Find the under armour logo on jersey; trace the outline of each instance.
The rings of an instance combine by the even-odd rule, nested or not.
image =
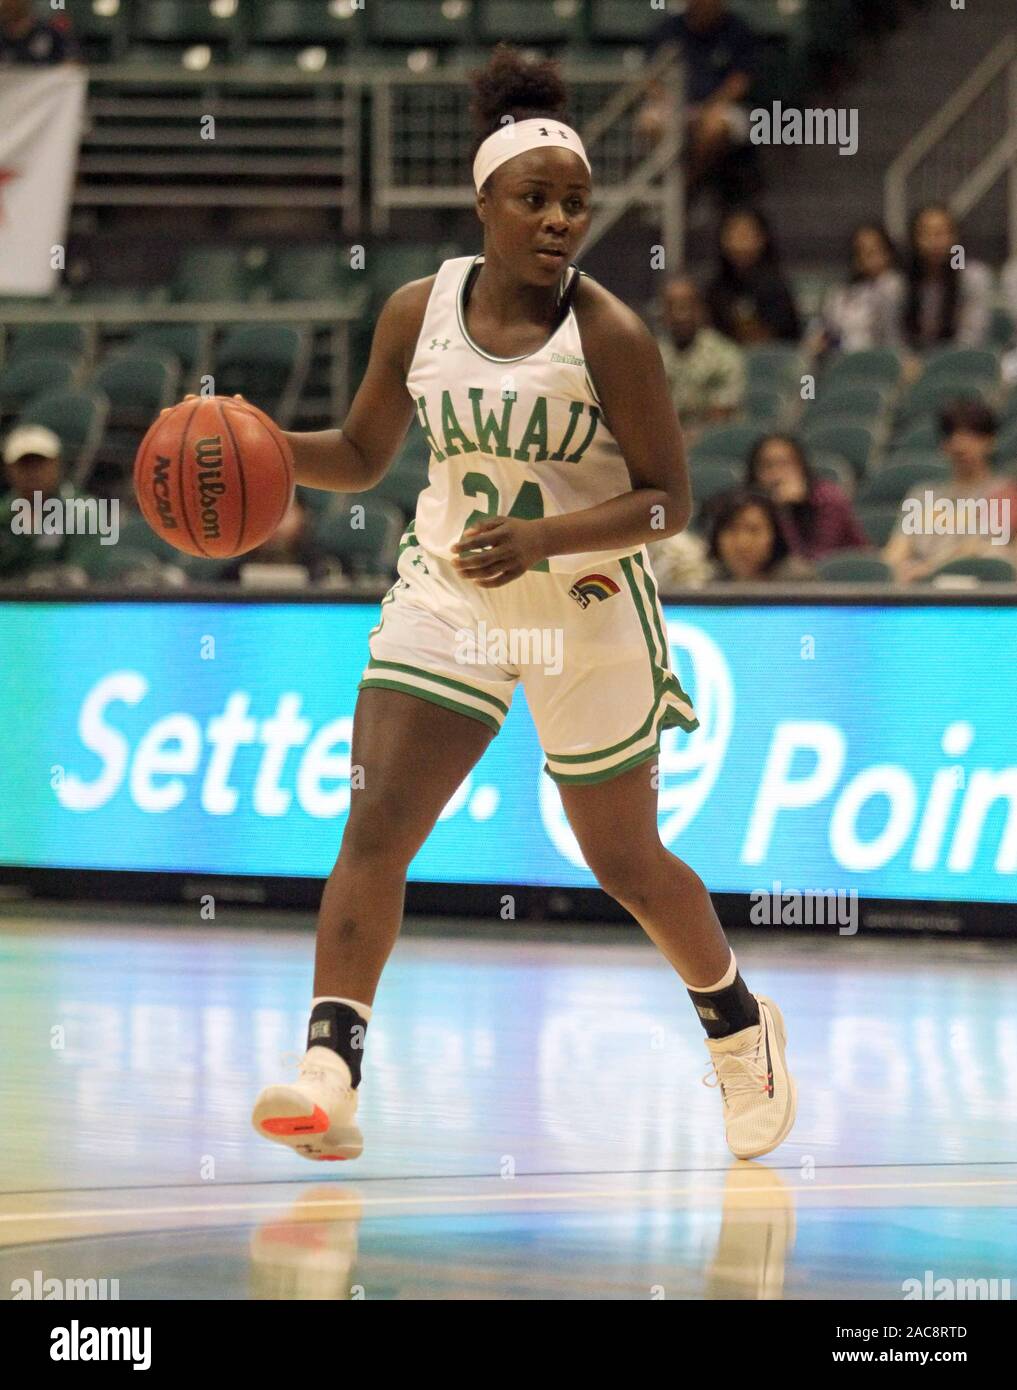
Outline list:
[[[425,574],[429,574],[429,571],[421,555],[417,554],[412,561],[412,566],[422,568]]]
[[[432,350],[439,346],[443,350],[448,350],[450,343],[450,339],[438,340],[436,337],[431,340],[430,346]]]
[[[539,133],[545,137],[550,137],[551,132],[546,127],[539,127]],[[567,140],[569,136],[568,132],[560,129],[557,132],[560,137]]]

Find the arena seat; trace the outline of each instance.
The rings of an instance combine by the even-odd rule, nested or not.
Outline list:
[[[865,533],[873,544],[878,547],[884,546],[897,527],[901,519],[900,504],[895,502],[886,502],[864,503],[859,502],[856,506],[857,515]]]
[[[897,387],[902,373],[902,364],[900,356],[896,350],[889,348],[873,348],[842,354],[834,359],[825,370],[820,381],[820,393],[855,385],[870,385],[891,391]]]
[[[810,449],[834,452],[846,458],[859,476],[864,475],[871,466],[874,442],[873,431],[867,426],[849,422],[828,422],[821,419],[811,425],[807,419],[801,431]]]
[[[65,390],[71,388],[82,366],[79,359],[48,354],[43,356],[21,356],[0,372],[0,424],[7,425],[9,417],[19,414],[33,398],[57,390]]]
[[[705,431],[690,449],[690,458],[694,464],[707,460],[744,460],[764,430],[753,424],[734,424],[716,426]]]
[[[939,567],[928,577],[932,583],[941,577],[954,576],[962,576],[974,579],[984,583],[1012,583],[1017,581],[1017,570],[1010,561],[1003,557],[977,555],[958,558]]]
[[[55,355],[67,358],[90,358],[94,350],[94,334],[85,324],[40,322],[18,326],[12,330],[8,344],[7,362],[12,363],[21,358],[31,356]]]
[[[823,581],[839,583],[868,582],[891,583],[894,579],[892,568],[871,552],[859,549],[838,551],[816,563],[817,576]]]
[[[915,488],[926,483],[947,482],[951,476],[950,466],[944,461],[939,461],[934,468],[928,463],[920,461],[890,463],[868,475],[858,488],[857,501],[860,506],[875,503],[899,503]]]
[[[545,0],[475,0],[477,7],[477,33],[481,42],[494,44],[501,40],[527,45],[555,43],[578,42],[584,38],[584,12],[579,0],[559,0],[552,4]]]
[[[382,498],[367,498],[363,493],[340,497],[315,518],[314,534],[324,549],[341,563],[345,572],[353,576],[389,574],[394,570],[400,537],[404,528],[403,516],[398,509]],[[350,508],[355,505],[363,506],[362,527],[353,525]]]
[[[52,391],[36,397],[27,404],[19,417],[18,423],[43,425],[55,432],[62,442],[65,466],[72,482],[86,476],[102,436],[109,410],[109,399],[101,392],[83,389]]]

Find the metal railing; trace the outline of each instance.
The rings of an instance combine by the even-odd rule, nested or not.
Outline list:
[[[1001,39],[937,113],[905,147],[889,167],[884,180],[884,207],[886,224],[893,236],[906,239],[910,209],[932,201],[946,202],[959,219],[965,217],[1005,175],[1008,180],[1007,205],[1009,252],[1017,256],[1017,34]]]
[[[564,61],[562,75],[570,91],[572,117],[594,165],[598,211],[583,251],[588,251],[633,206],[649,207],[659,213],[667,255],[681,259],[684,221],[683,179],[679,164],[682,145],[682,71],[674,51],[665,51],[635,75],[616,64],[572,68]],[[384,72],[371,75],[371,226],[376,235],[388,232],[393,211],[404,208],[462,208],[471,206],[475,196],[469,175],[473,138],[468,71],[448,68],[439,73]],[[652,84],[663,80],[670,84],[675,118],[659,142],[649,151],[635,128],[638,105]]]

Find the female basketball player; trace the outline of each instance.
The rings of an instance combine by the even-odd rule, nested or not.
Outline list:
[[[796,1090],[786,1067],[784,1022],[774,1003],[747,990],[701,879],[663,846],[658,834],[655,766],[662,728],[698,728],[689,700],[671,670],[662,612],[643,544],[683,529],[692,507],[681,436],[654,338],[635,313],[571,264],[591,223],[591,169],[578,134],[564,122],[566,95],[554,62],[529,63],[502,45],[473,83],[481,136],[473,167],[484,254],[445,261],[435,276],[405,285],[391,296],[379,317],[366,373],[342,430],[289,434],[300,484],[342,492],[368,491],[385,475],[415,412],[431,449],[430,479],[401,545],[397,580],[383,600],[356,706],[351,761],[363,771],[319,915],[314,993],[305,1055],[296,1084],[268,1086],[256,1102],[252,1121],[259,1132],[313,1159],[353,1158],[363,1149],[355,1118],[363,1041],[378,980],[400,929],[407,869],[447,803],[500,728],[519,679],[575,836],[599,885],[632,913],[681,977],[701,1019],[723,1101],[728,1144],[741,1159],[768,1153],[786,1137],[795,1118]],[[540,658],[511,665],[463,661],[460,637],[483,621],[488,633],[550,628],[564,632],[564,668],[549,675]]]

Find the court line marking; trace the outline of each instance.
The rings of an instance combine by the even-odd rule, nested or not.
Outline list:
[[[618,1191],[537,1192],[407,1196],[360,1197],[351,1183],[350,1197],[307,1204],[301,1208],[301,1218],[315,1207],[369,1207],[475,1203],[489,1201],[495,1204],[529,1200],[543,1201],[703,1195],[727,1196],[722,1188],[629,1189]],[[77,1220],[122,1217],[142,1217],[264,1211],[279,1211],[281,1203],[277,1201],[250,1203],[214,1203],[173,1206],[11,1214],[0,1214],[0,1222]],[[778,1188],[773,1195],[799,1190],[811,1192],[910,1191],[927,1188],[976,1188],[1017,1186],[1017,1179],[988,1179],[969,1181],[949,1181],[909,1183],[803,1185],[801,1189]],[[736,1194],[765,1198],[767,1193],[748,1186]]]
[[[732,1166],[729,1160],[715,1167],[622,1169],[529,1170],[516,1174],[518,1181],[550,1178],[667,1176],[698,1173],[706,1175],[726,1174]],[[137,1184],[112,1184],[69,1188],[0,1189],[0,1200],[33,1195],[67,1196],[72,1194],[97,1193],[207,1190],[208,1184],[189,1181]],[[1017,1169],[1017,1159],[1003,1160],[846,1163],[827,1163],[822,1165],[824,1171],[851,1172],[940,1169],[991,1169],[1002,1167]],[[358,1187],[386,1183],[444,1183],[491,1180],[493,1174],[489,1171],[484,1173],[426,1173],[395,1175],[357,1173],[351,1184]],[[217,1190],[251,1187],[302,1187],[307,1179],[275,1177],[255,1179],[215,1180]],[[800,1163],[765,1165],[768,1172],[801,1174]],[[796,1144],[811,1149],[820,1142],[832,1145],[834,1141],[789,1140],[784,1145]]]

